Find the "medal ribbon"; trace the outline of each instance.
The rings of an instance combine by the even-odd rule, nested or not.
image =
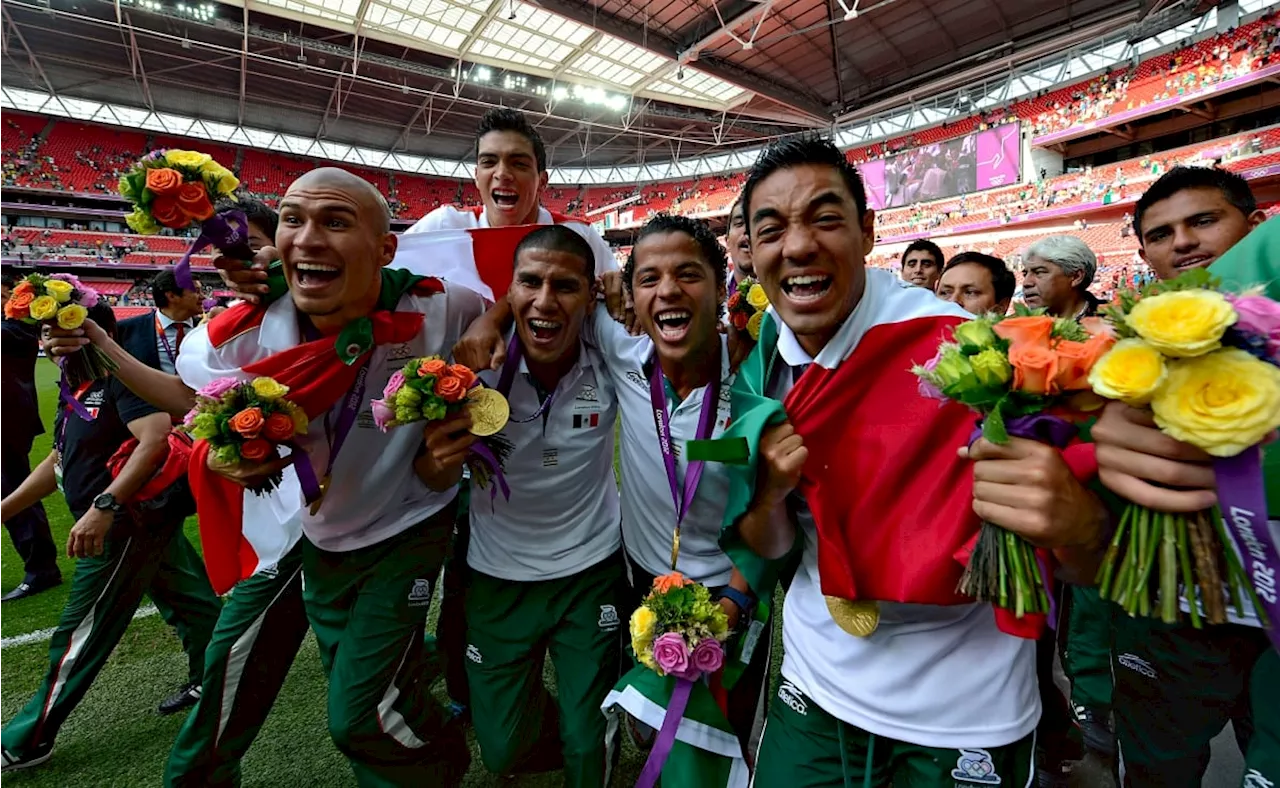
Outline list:
[[[166,353],[171,363],[176,365],[176,359],[177,353],[168,340],[166,330],[162,325],[157,311],[155,319],[157,334],[162,343]],[[183,335],[183,329],[190,327],[184,323],[179,322],[174,324],[178,326],[177,337],[177,341],[180,345]]]
[[[670,421],[667,411],[668,402],[660,364],[655,356],[650,382],[650,392],[658,438],[676,514],[676,521],[673,535],[672,566],[674,571],[678,555],[681,526],[695,495],[704,466],[704,460],[690,460],[687,464],[683,489],[678,478],[678,470],[673,448]],[[704,392],[696,433],[695,440],[706,440],[712,431],[718,406],[720,381],[718,370]]]
[[[306,502],[313,505],[312,515],[318,510],[318,505],[325,492],[338,455],[354,423],[362,405],[367,386],[367,376],[372,356],[371,352],[358,371],[355,379],[344,400],[335,427],[330,435],[329,458],[322,482],[318,481],[308,453],[296,445],[294,465]],[[310,342],[318,338],[313,329],[304,332]]]
[[[519,340],[518,331],[513,329],[512,337],[508,344],[507,355],[498,383],[497,391],[510,401],[510,390],[513,383],[514,377],[522,359],[522,346]],[[513,414],[509,419],[511,422],[523,424],[533,421],[548,411],[555,397],[555,391],[545,398],[537,410],[530,416],[526,418],[515,418]]]

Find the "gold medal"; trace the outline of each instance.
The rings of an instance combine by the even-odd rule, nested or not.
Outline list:
[[[841,629],[857,637],[868,637],[878,628],[880,615],[878,602],[873,600],[849,600],[831,596],[825,596],[830,615]]]
[[[477,387],[470,392],[467,399],[469,404],[468,411],[472,420],[471,434],[482,437],[494,435],[505,427],[510,417],[510,406],[506,398],[499,392],[491,388]]]
[[[330,476],[327,475],[319,481],[319,496],[312,503],[310,509],[310,515],[315,517],[321,507],[330,484]]]

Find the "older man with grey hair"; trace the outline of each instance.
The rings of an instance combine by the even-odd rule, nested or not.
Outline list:
[[[1077,318],[1094,315],[1101,303],[1087,289],[1092,282],[1097,268],[1097,258],[1084,241],[1072,235],[1055,235],[1039,239],[1030,246],[1024,256],[1023,298],[1026,304],[1034,308],[1044,308],[1051,316]]]

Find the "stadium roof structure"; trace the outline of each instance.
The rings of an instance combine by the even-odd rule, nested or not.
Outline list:
[[[404,158],[409,164],[358,161],[442,175],[442,163],[470,161],[475,124],[485,109],[502,103],[531,113],[548,145],[552,166],[582,182],[607,182],[592,171],[641,172],[654,162],[722,159],[725,163],[777,136],[807,129],[831,129],[880,108],[912,103],[945,85],[1008,78],[1016,65],[1110,36],[1146,35],[1202,16],[1206,4],[1192,0],[774,0],[262,0],[4,0],[4,106],[50,111],[36,97],[53,98],[70,117],[85,116],[72,105],[117,108],[93,119],[185,133],[164,118],[315,143],[305,152],[294,142],[283,148],[310,155],[358,149]],[[260,140],[191,132],[199,136],[279,149]]]

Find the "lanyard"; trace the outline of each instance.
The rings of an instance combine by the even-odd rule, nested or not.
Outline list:
[[[62,391],[62,397],[66,402],[66,408],[61,425],[61,429],[55,439],[55,448],[60,455],[65,446],[67,423],[73,413],[86,421],[93,422],[93,418],[80,399],[96,381],[85,381],[73,393],[66,384],[65,378],[61,381]]]
[[[315,516],[319,510],[328,489],[336,459],[355,421],[363,402],[367,386],[367,377],[372,356],[371,352],[358,371],[356,377],[343,402],[336,426],[330,432],[326,413],[326,435],[329,445],[329,457],[324,475],[318,482],[308,452],[298,450],[294,466],[306,501],[311,504],[310,515]],[[313,331],[306,331],[309,341],[316,339]]]
[[[660,449],[662,453],[676,515],[672,546],[671,567],[675,569],[679,551],[681,526],[694,498],[704,466],[704,460],[694,460],[687,463],[686,472],[682,489],[678,477],[678,471],[673,449],[670,421],[667,411],[667,398],[660,364],[655,356],[650,382],[650,393]],[[718,369],[704,393],[695,436],[695,440],[705,440],[710,437],[718,408],[720,379]]]
[[[170,343],[167,337],[167,330],[162,325],[157,311],[155,319],[157,334],[171,363],[176,364],[177,351]],[[178,327],[177,330],[176,342],[180,350],[180,346],[183,336],[183,330],[187,324],[179,322],[174,324]]]
[[[522,346],[519,340],[518,331],[513,329],[512,337],[508,344],[507,355],[499,381],[497,389],[505,398],[510,399],[510,391],[514,377],[522,359]],[[513,414],[509,420],[515,423],[522,424],[531,422],[548,412],[557,392],[553,390],[542,402],[538,409],[531,415],[525,418],[515,418]]]

